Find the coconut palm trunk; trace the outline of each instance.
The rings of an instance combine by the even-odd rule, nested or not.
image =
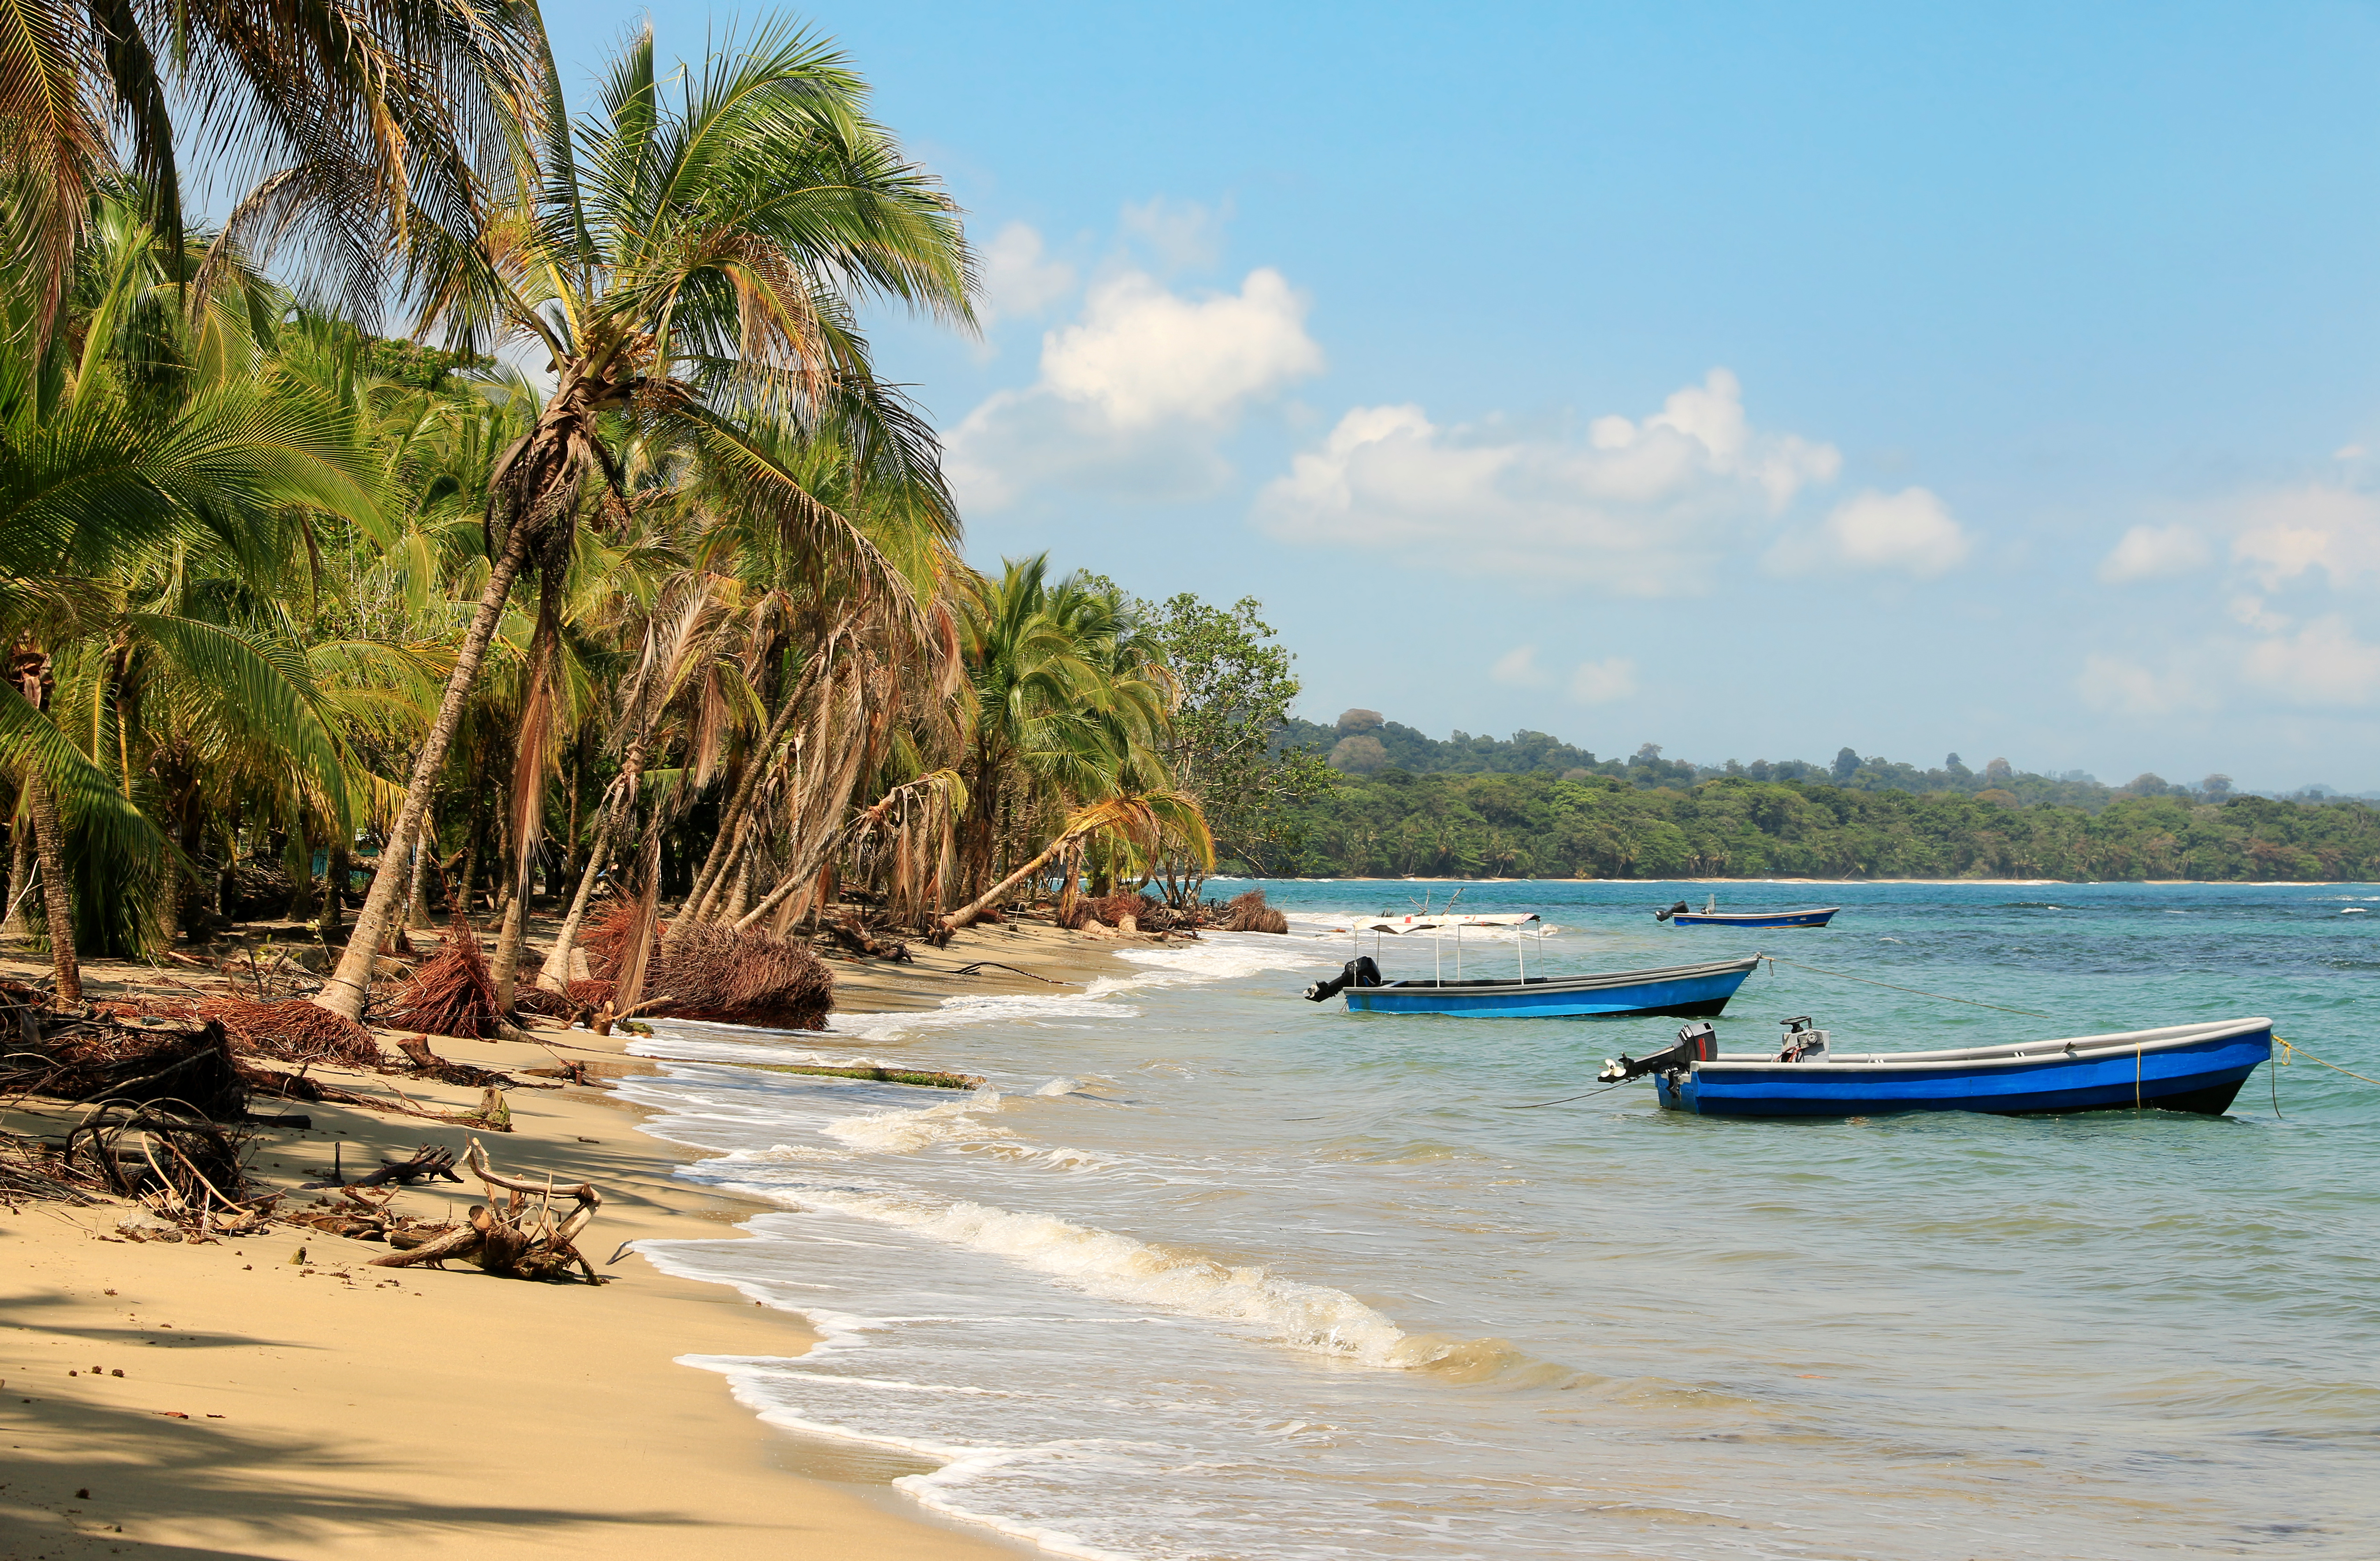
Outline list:
[[[55,1001],[60,1004],[79,1003],[84,995],[76,949],[71,885],[66,867],[61,817],[54,792],[46,779],[35,773],[27,778],[27,809],[32,827],[35,852],[42,890],[55,982]]]
[[[0,921],[0,936],[28,936],[31,930],[25,913],[35,859],[30,818],[20,815],[12,829],[11,868],[7,887],[8,901],[5,921]]]
[[[472,686],[528,550],[531,527],[518,522],[509,528],[443,694],[441,706],[418,754],[391,839],[411,840],[420,829],[433,790]],[[387,938],[407,884],[405,875],[390,869],[377,872],[338,964],[313,1002],[348,1019],[359,1021],[368,997],[373,962],[382,942]]]

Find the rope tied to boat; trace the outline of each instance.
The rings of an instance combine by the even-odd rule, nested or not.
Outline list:
[[[1555,1100],[1519,1104],[1499,1104],[1493,1108],[1509,1109],[1530,1109],[1567,1103],[1590,1097],[1625,1087],[1636,1081],[1628,1080],[1605,1088]]]
[[[2276,1033],[2272,1038],[2282,1049],[2283,1055],[2279,1060],[2285,1067],[2300,1057],[2309,1061],[2365,1083],[2380,1085],[2380,1081],[2341,1067],[2316,1057],[2289,1042]]]
[[[2047,1020],[2056,1016],[2041,1012],[1992,1004],[1862,977],[1762,954],[1755,957],[1767,962],[1773,968],[1781,964],[1790,964],[1799,969],[1820,974],[1941,1000]]]

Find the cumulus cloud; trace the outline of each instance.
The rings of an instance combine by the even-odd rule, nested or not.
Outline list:
[[[1515,647],[1501,657],[1491,666],[1489,675],[1494,682],[1518,686],[1540,686],[1548,681],[1547,673],[1536,664],[1536,651],[1535,646],[1524,645]]]
[[[1076,322],[1044,334],[1038,380],[1028,388],[995,393],[964,419],[946,441],[947,467],[965,504],[997,509],[1042,484],[1106,490],[1147,499],[1189,497],[1211,490],[1231,473],[1219,444],[1247,407],[1322,369],[1324,355],[1304,328],[1306,300],[1275,270],[1251,271],[1237,292],[1194,296],[1173,292],[1143,272],[1123,271],[1095,284]]]
[[[2075,686],[2085,706],[2095,710],[2119,715],[2151,717],[2205,708],[2213,702],[2203,681],[2178,668],[2158,672],[2131,659],[2095,654],[2087,657]]]
[[[978,312],[987,325],[999,318],[1036,317],[1073,290],[1077,280],[1074,266],[1047,256],[1041,233],[1024,222],[1010,222],[980,251],[982,292]]]
[[[2344,488],[2316,485],[2254,496],[2242,502],[2231,551],[2234,559],[2269,590],[2315,574],[2335,587],[2349,585],[2380,572],[2380,498]]]
[[[1513,437],[1494,427],[1441,428],[1415,405],[1356,407],[1258,495],[1254,517],[1270,534],[1296,543],[1386,549],[1427,567],[1589,584],[1618,594],[1655,597],[1700,590],[1724,557],[1769,523],[1806,485],[1832,480],[1841,463],[1834,446],[1751,427],[1734,374],[1715,368],[1701,384],[1682,388],[1643,421],[1615,415],[1594,419],[1582,440]]]
[[[1590,705],[1611,703],[1633,696],[1638,691],[1636,665],[1632,658],[1615,656],[1599,661],[1582,662],[1573,672],[1570,684],[1571,696],[1579,703]]]
[[[2212,555],[2205,540],[2194,530],[2181,526],[2159,526],[2143,525],[2131,527],[2098,567],[2099,579],[2113,585],[2190,573],[2207,564]]]
[[[1865,490],[1835,508],[1814,532],[1784,538],[1772,549],[1766,562],[1773,571],[1791,574],[1840,571],[1899,573],[1920,578],[1937,577],[1964,562],[1971,549],[1971,539],[1938,496],[1925,488],[1912,487],[1891,494]]]
[[[2309,706],[2364,706],[2380,691],[2380,647],[2360,640],[2344,619],[2334,614],[2307,623],[2297,634],[2266,640],[2250,648],[2240,666],[2248,682],[2268,688],[2291,703]]]

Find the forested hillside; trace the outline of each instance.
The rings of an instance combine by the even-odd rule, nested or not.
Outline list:
[[[1342,776],[1337,788],[1300,807],[1295,820],[1304,855],[1272,870],[1333,877],[1454,876],[1632,877],[1998,877],[2073,879],[2380,879],[2380,811],[2354,799],[2303,802],[2260,798],[2119,797],[2096,811],[2051,804],[2025,806],[2001,795],[1854,789],[1830,783],[1759,781],[1744,777],[1645,787],[1609,774],[1417,774],[1393,768],[1367,776]]]
[[[2028,805],[2056,804],[2095,812],[2127,798],[2168,796],[2216,802],[2231,794],[2230,778],[2214,774],[2192,786],[2144,773],[2120,785],[2108,785],[2078,769],[2049,776],[2018,769],[2004,758],[1988,759],[1980,769],[1968,767],[1955,752],[1930,769],[1844,747],[1828,764],[1794,759],[1700,764],[1665,757],[1660,746],[1646,743],[1626,758],[1603,757],[1542,732],[1524,730],[1508,740],[1457,732],[1441,741],[1367,709],[1346,710],[1333,726],[1291,719],[1281,729],[1276,744],[1325,756],[1333,769],[1360,777],[1395,768],[1416,774],[1534,774],[1574,780],[1602,774],[1642,786],[1679,785],[1719,778],[1817,782],[1852,791],[1946,792]],[[2316,787],[2303,794],[2309,799],[2325,793]]]

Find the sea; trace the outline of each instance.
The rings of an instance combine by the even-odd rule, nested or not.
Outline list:
[[[660,1023],[638,1049],[669,1061],[623,1086],[687,1157],[683,1178],[769,1204],[731,1238],[642,1244],[651,1263],[808,1317],[823,1341],[800,1357],[685,1357],[796,1446],[861,1461],[926,1508],[1065,1556],[1162,1561],[1584,1556],[1976,1561],[1978,1557],[2380,1556],[2380,1086],[2298,1058],[2257,1071],[2226,1117],[2129,1110],[2034,1119],[1948,1113],[1792,1122],[1710,1119],[1657,1109],[1649,1083],[1600,1089],[1603,1059],[1667,1046],[1680,1023],[1363,1016],[1300,996],[1360,950],[1395,976],[1631,969],[1758,950],[1772,954],[1718,1022],[1724,1050],[1774,1048],[1783,1019],[1809,1015],[1844,1049],[1916,1050],[2262,1014],[2308,1054],[2380,1080],[2380,887],[2369,885],[1265,882],[1293,931],[1122,949],[1111,975],[1038,995],[956,998],[925,1014],[839,1016],[823,1035]],[[1444,906],[1539,914],[1543,931],[1351,938],[1332,920]],[[1723,910],[1840,903],[1831,928],[1756,933],[1660,925],[1652,911],[1717,892]],[[989,1087],[964,1094],[754,1071],[742,1063],[866,1061],[980,1072]]]

